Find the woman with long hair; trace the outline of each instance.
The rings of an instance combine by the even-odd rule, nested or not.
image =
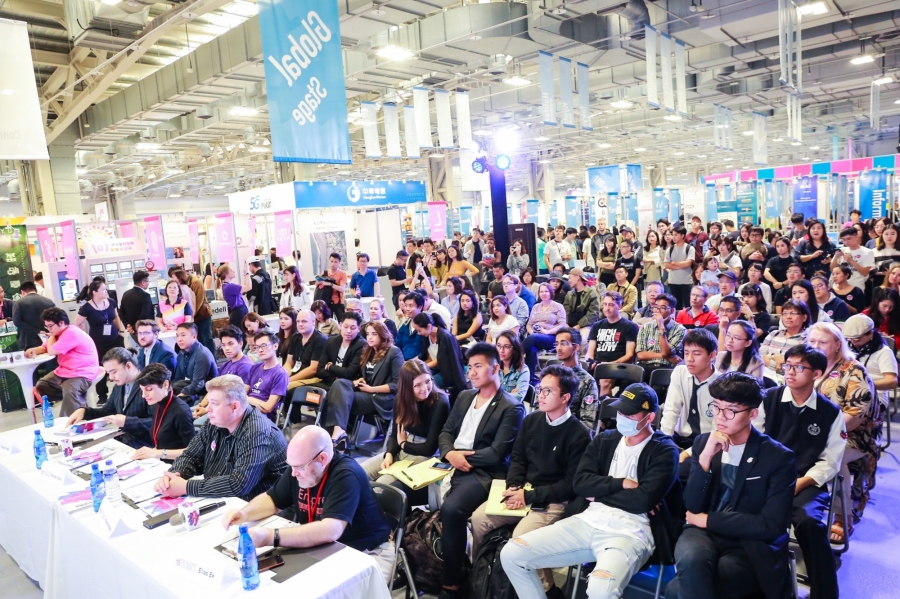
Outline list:
[[[875,219],[869,231],[869,235],[868,240],[861,244],[870,249],[876,249],[877,241],[883,233],[886,228],[891,225],[890,219],[883,217],[881,218]]]
[[[412,253],[408,259],[407,264],[407,275],[411,281],[411,289],[419,288],[426,281],[430,282],[430,275],[428,270],[425,266],[425,258],[418,253]]]
[[[312,295],[308,286],[303,283],[301,275],[297,267],[292,265],[285,267],[281,274],[285,281],[280,300],[280,308],[285,308],[290,307],[298,311],[309,309],[312,303]]]
[[[815,292],[810,282],[804,278],[795,282],[790,286],[792,300],[804,302],[808,307],[810,311],[811,319],[812,324],[819,322],[830,322],[831,319],[824,311],[820,310],[815,297]]]
[[[754,284],[760,287],[762,294],[765,299],[766,305],[774,311],[773,292],[770,286],[763,281],[763,266],[758,263],[751,263],[748,267],[746,271],[748,282],[742,285],[738,290],[739,292],[745,285]]]
[[[473,265],[464,259],[462,252],[456,247],[452,245],[446,249],[449,262],[448,270],[440,284],[442,286],[446,285],[447,279],[452,276],[466,277],[466,275],[473,276],[478,274],[478,268]]]
[[[553,287],[548,283],[542,283],[539,288],[538,295],[538,301],[534,306],[526,325],[527,336],[524,342],[523,349],[527,366],[533,377],[532,382],[536,382],[538,366],[538,352],[542,350],[552,350],[555,346],[555,337],[559,329],[567,326],[566,315],[563,305],[555,301]]]
[[[397,326],[392,320],[387,317],[383,299],[375,298],[371,300],[369,307],[369,322],[379,322],[385,325],[395,340],[397,336]],[[361,334],[365,335],[365,330],[368,324],[368,322],[363,325]]]
[[[596,265],[600,274],[599,278],[602,283],[607,286],[616,283],[614,271],[617,254],[617,244],[614,236],[609,236],[604,240],[603,247],[600,251]]]
[[[163,365],[158,363],[151,363],[139,373],[135,381],[142,393],[143,400],[148,404],[151,413],[150,432],[152,446],[139,448],[132,456],[133,460],[155,458],[174,460],[181,455],[195,435],[194,421],[191,409],[183,399],[175,396],[171,384],[172,373]]]
[[[810,278],[820,271],[827,272],[831,271],[830,262],[836,250],[835,246],[827,236],[824,223],[817,221],[809,225],[807,237],[801,240],[796,247],[796,252],[803,268],[806,278]]]
[[[509,300],[504,296],[497,296],[491,300],[486,341],[489,343],[495,343],[499,333],[508,330],[512,330],[517,336],[519,331],[519,324],[515,317],[512,316],[509,306]]]
[[[734,320],[727,327],[720,327],[719,347],[723,347],[725,351],[718,353],[716,367],[721,373],[734,371],[743,372],[762,380],[765,366],[759,354],[759,344],[756,333],[756,328],[752,323],[742,320]]]
[[[161,328],[167,331],[172,331],[180,324],[193,321],[193,311],[187,298],[182,296],[182,290],[180,284],[174,280],[170,280],[165,284],[164,293],[160,296],[157,311],[157,317]]]
[[[787,278],[787,270],[790,265],[797,263],[797,261],[791,253],[791,242],[789,238],[785,237],[778,237],[775,241],[774,245],[777,255],[767,261],[764,272],[764,276],[770,283],[774,292],[780,289],[786,284]]]
[[[871,306],[862,312],[871,318],[877,330],[884,336],[894,338],[895,347],[900,347],[900,295],[896,290],[888,288],[876,288],[873,297]]]
[[[463,343],[467,345],[473,342],[483,340],[485,333],[482,327],[483,323],[483,318],[479,310],[479,300],[475,293],[470,289],[466,289],[460,294],[459,301],[459,309],[456,316],[453,321],[452,332],[458,342]]]
[[[98,365],[103,367],[103,358],[107,351],[115,347],[124,347],[124,339],[125,327],[118,314],[116,301],[109,297],[108,288],[105,282],[95,280],[83,288],[77,298],[76,302],[83,302],[78,311],[78,315],[73,323],[77,327],[81,327],[84,322],[88,322],[88,332],[95,345],[99,360]],[[105,374],[95,387],[102,404],[108,397],[107,375]]]
[[[229,324],[241,329],[243,321],[249,310],[243,295],[251,289],[248,276],[248,282],[243,285],[232,282],[236,276],[235,270],[228,265],[225,264],[219,267],[216,277],[218,283],[222,291],[223,298],[229,310]]]
[[[280,361],[283,365],[290,352],[291,346],[294,337],[299,334],[297,330],[296,322],[298,311],[291,307],[285,307],[280,310],[279,315],[279,329],[276,334],[278,341],[277,354]]]
[[[783,327],[769,333],[760,345],[760,356],[766,366],[765,376],[777,381],[783,381],[781,367],[784,362],[784,354],[790,347],[806,342],[808,329],[812,320],[809,307],[805,302],[792,299],[785,302],[781,316],[781,323]]]
[[[520,276],[524,270],[530,266],[530,257],[525,248],[525,242],[521,239],[516,239],[513,243],[510,249],[510,254],[507,260],[507,266],[509,274]]]
[[[900,225],[894,224],[887,224],[883,229],[878,238],[874,242],[874,249],[875,271],[873,274],[873,286],[880,286],[883,284],[886,271],[889,270],[890,265],[900,259],[900,229]]]
[[[524,288],[526,288],[536,297],[538,296],[539,288],[539,284],[536,282],[535,273],[533,269],[529,267],[524,270],[521,277],[521,281]]]
[[[360,377],[354,381],[338,378],[333,382],[327,394],[322,419],[322,426],[332,431],[332,438],[338,451],[345,451],[348,443],[346,433],[352,415],[364,416],[377,413],[381,418],[390,420],[392,416],[392,408],[404,360],[402,351],[393,345],[394,339],[387,327],[382,322],[368,322],[366,329],[366,345],[360,357]]]
[[[751,284],[742,286],[740,294],[743,300],[742,304],[741,313],[747,320],[755,325],[757,339],[762,339],[767,335],[771,326],[771,316],[767,310],[767,305],[761,289],[759,285]]]
[[[827,361],[826,370],[816,382],[815,390],[837,405],[843,412],[846,429],[846,443],[839,472],[843,477],[843,500],[854,504],[846,510],[853,515],[849,522],[843,522],[842,510],[835,507],[831,536],[833,542],[841,543],[853,532],[853,523],[861,518],[869,496],[869,489],[873,486],[878,455],[878,440],[882,425],[881,405],[877,397],[873,382],[862,365],[856,359],[841,331],[833,323],[816,323],[809,329],[809,345],[825,354]],[[856,461],[855,477],[848,466]]]
[[[332,316],[332,313],[327,303],[321,300],[313,301],[310,309],[316,317],[316,329],[328,336],[338,335],[340,332],[340,327]]]
[[[413,328],[424,340],[419,358],[431,369],[435,383],[438,387],[449,390],[448,394],[453,400],[459,391],[465,389],[468,383],[463,366],[463,357],[456,338],[447,329],[446,325],[440,315],[423,312],[414,317],[412,322]]]
[[[449,267],[449,260],[446,249],[440,248],[436,250],[436,251],[429,268],[430,274],[437,283],[445,280]]]
[[[836,265],[831,269],[832,279],[832,292],[846,303],[852,315],[862,312],[866,308],[864,291],[850,283],[849,279],[853,272],[850,266],[844,263]]]
[[[182,295],[190,304],[193,315],[197,313],[197,298],[190,286],[191,275],[179,267],[174,269],[170,268],[170,279],[178,282],[180,286]]]
[[[643,255],[643,264],[645,278],[646,282],[657,281],[662,281],[663,273],[662,267],[664,261],[665,249],[660,242],[659,232],[651,229],[646,236]]]
[[[456,276],[448,278],[446,286],[446,297],[440,300],[440,304],[448,310],[451,316],[451,320],[454,320],[459,310],[459,298],[465,288],[462,278]]]
[[[737,237],[734,243],[739,252],[743,249],[743,247],[750,243],[750,231],[753,225],[749,222],[745,222],[740,226],[738,239]]]
[[[499,354],[501,363],[500,367],[501,388],[520,401],[524,401],[530,382],[531,376],[529,368],[525,365],[523,348],[518,336],[509,331],[505,331],[499,334],[495,344]]]
[[[882,288],[891,288],[899,292],[900,292],[900,263],[896,262],[890,265],[885,274],[882,284]]]

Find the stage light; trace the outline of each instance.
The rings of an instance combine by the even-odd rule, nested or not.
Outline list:
[[[517,129],[511,127],[507,127],[497,131],[494,135],[494,146],[499,153],[506,154],[510,154],[515,152],[519,145],[519,135]]]
[[[495,166],[499,169],[503,171],[507,170],[511,165],[511,161],[510,157],[504,154],[501,154],[496,157]]]
[[[478,174],[482,174],[488,170],[486,159],[484,157],[480,157],[473,161],[472,166],[473,171]]]

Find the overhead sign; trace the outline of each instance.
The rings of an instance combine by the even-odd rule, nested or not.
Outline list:
[[[34,69],[29,41],[27,26],[25,22],[0,19],[0,62],[3,67],[3,75],[0,84],[0,159],[9,160],[28,160],[49,159],[42,115],[34,78]]]
[[[288,210],[293,210],[295,206],[293,182],[289,182],[246,191],[227,194],[229,202],[229,208],[232,212],[248,214],[258,214],[273,213]]]
[[[322,2],[318,0],[295,0],[291,1],[259,0],[259,20],[265,65],[267,100],[272,136],[273,161],[283,162],[350,163],[351,157],[339,18],[337,2]]]
[[[426,187],[423,181],[339,181],[335,182],[294,182],[295,208],[367,207],[385,205],[408,204],[427,201]]]
[[[94,257],[124,255],[137,253],[141,253],[141,249],[138,239],[132,237],[128,238],[119,238],[115,239],[95,238],[88,239],[84,241],[85,257]]]
[[[818,212],[818,176],[806,176],[798,178],[794,185],[794,194],[793,212],[803,214],[804,218],[816,217]]]
[[[881,218],[885,216],[888,205],[887,198],[888,182],[887,171],[879,169],[861,172],[859,177],[860,199],[860,208],[863,219]]]

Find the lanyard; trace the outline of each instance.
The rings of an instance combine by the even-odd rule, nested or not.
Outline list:
[[[108,302],[106,308],[102,310],[99,307],[92,299],[90,302],[93,307],[94,307],[96,311],[102,313],[106,319],[106,323],[109,324],[109,312],[108,310],[109,306]]]
[[[311,523],[315,520],[316,511],[319,504],[322,492],[323,489],[327,480],[330,469],[330,466],[325,472],[318,489],[315,500],[311,505],[310,498],[311,493],[307,491],[307,506],[308,522]]]
[[[152,430],[153,447],[157,447],[157,441],[158,433],[161,428],[164,417],[173,400],[174,395],[171,391],[166,406],[161,410],[162,414],[160,416],[160,410],[158,409],[155,415]],[[157,422],[157,416],[159,417]]]

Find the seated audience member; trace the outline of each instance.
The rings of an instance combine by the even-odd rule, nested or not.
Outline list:
[[[337,542],[372,555],[382,569],[386,579],[390,576],[395,550],[389,539],[391,530],[381,511],[365,473],[355,460],[334,451],[326,432],[317,426],[302,428],[292,439],[286,451],[287,464],[271,488],[259,494],[240,510],[231,510],[221,519],[226,530],[235,525],[258,522],[276,514],[280,511],[290,509],[297,526],[276,529],[262,526],[254,526],[248,531],[256,547],[306,548]]]
[[[24,281],[19,288],[21,295],[19,299],[14,302],[11,314],[12,322],[16,326],[17,346],[20,351],[43,345],[39,334],[45,331],[42,315],[45,310],[55,307],[53,300],[38,293],[34,282]]]
[[[630,319],[634,316],[638,299],[638,292],[637,287],[628,281],[628,270],[623,266],[619,265],[615,267],[614,273],[616,282],[607,286],[607,292],[615,292],[620,294],[623,299],[621,313],[625,316]]]
[[[401,308],[407,320],[401,323],[398,329],[398,334],[395,340],[396,346],[401,349],[404,359],[408,360],[417,357],[421,354],[424,343],[423,339],[416,331],[413,325],[413,319],[418,315],[423,312],[424,306],[424,297],[414,293],[409,293],[404,296],[401,294],[400,302]],[[475,309],[477,313],[477,302]]]
[[[850,283],[850,278],[853,274],[853,270],[848,264],[838,264],[831,268],[832,284],[832,292],[847,304],[851,314],[855,314],[863,312],[866,308],[865,294],[863,290]]]
[[[774,306],[773,297],[773,293],[770,286],[766,282],[762,280],[763,272],[763,267],[755,262],[747,270],[747,274],[748,282],[743,284],[738,290],[739,292],[743,290],[743,288],[751,284],[759,286],[761,290],[766,303],[770,307]]]
[[[717,308],[715,311],[705,304],[708,295],[707,291],[703,286],[697,285],[692,288],[690,294],[690,305],[677,313],[675,321],[683,326],[687,329],[692,328],[700,328],[705,326],[718,324],[719,320],[717,314]]]
[[[155,485],[155,491],[166,497],[180,497],[185,494],[195,497],[237,497],[248,501],[273,486],[283,473],[290,470],[285,462],[286,440],[280,430],[263,414],[248,403],[245,383],[235,375],[225,375],[206,382],[209,422],[201,428],[184,451]]]
[[[717,313],[718,322],[704,327],[707,331],[712,333],[714,337],[718,339],[723,328],[727,329],[728,324],[734,320],[747,318],[747,314],[744,308],[742,300],[740,296],[727,296],[720,301]]]
[[[572,288],[566,295],[563,304],[567,317],[567,326],[576,327],[580,330],[584,330],[583,334],[589,332],[589,327],[600,319],[600,309],[598,292],[593,289],[587,287],[584,272],[579,268],[574,268],[569,273],[569,282]]]
[[[441,599],[455,599],[461,595],[459,589],[466,548],[467,521],[478,507],[487,500],[491,481],[496,478],[505,478],[513,445],[524,416],[524,406],[502,390],[500,382],[500,359],[495,347],[486,343],[478,343],[468,350],[468,376],[474,388],[460,393],[439,437],[440,457],[456,469],[441,485],[449,488],[441,505],[440,515],[443,528],[443,567]]]
[[[401,351],[393,345],[393,338],[384,323],[373,322],[366,328],[365,343],[360,359],[360,376],[353,380],[339,378],[334,381],[327,395],[322,418],[322,425],[326,430],[331,428],[332,438],[338,451],[346,451],[348,444],[347,432],[351,416],[377,413],[381,418],[391,420],[393,405],[400,373],[404,360]]]
[[[537,301],[536,297],[530,288],[530,286],[525,284],[522,280],[522,275],[520,275],[516,290],[517,294],[524,300],[530,313]]]
[[[428,290],[421,288],[414,291],[413,293],[423,298],[423,312],[432,315],[438,314],[446,323],[451,322],[451,318],[450,311],[432,298],[429,294]]]
[[[773,297],[774,312],[780,315],[782,306],[787,300],[792,298],[792,293],[791,286],[796,282],[802,279],[804,275],[802,267],[799,263],[793,263],[787,268],[786,275],[786,281],[778,288]]]
[[[276,356],[282,365],[289,354],[293,339],[297,334],[296,318],[298,313],[295,309],[291,307],[281,309],[278,315],[278,329],[276,333]],[[249,338],[248,343],[252,341],[253,338]]]
[[[364,462],[363,466],[370,480],[376,480],[381,483],[397,486],[405,490],[409,489],[390,475],[380,475],[379,471],[389,468],[394,462],[404,460],[411,461],[413,465],[431,458],[438,451],[438,439],[450,412],[450,405],[446,394],[434,385],[433,379],[430,371],[423,361],[415,358],[405,362],[401,368],[393,410],[394,419],[393,434],[388,438],[387,450],[384,456],[376,456]]]
[[[674,320],[676,301],[674,297],[668,294],[662,294],[657,297],[654,307],[654,320],[642,326],[639,331],[636,345],[637,363],[644,368],[648,380],[652,371],[658,368],[671,368],[682,362],[682,342],[686,332],[685,328]]]
[[[385,325],[385,326],[391,334],[392,338],[396,338],[397,332],[397,327],[393,320],[387,318],[384,302],[378,298],[374,298],[370,301],[369,308],[369,321],[363,325],[363,333],[365,336],[365,330],[370,322],[380,322]]]
[[[726,271],[718,274],[719,288],[719,293],[710,297],[705,301],[705,305],[716,314],[720,303],[723,298],[737,295],[736,288],[738,281],[737,277],[732,271]]]
[[[318,382],[316,375],[318,364],[318,358],[327,341],[328,337],[315,327],[315,316],[310,310],[304,310],[298,313],[296,324],[298,333],[293,339],[289,354],[285,362],[284,367],[289,376],[288,390],[292,390],[297,387]]]
[[[830,318],[824,311],[820,310],[818,303],[816,301],[814,292],[811,283],[803,279],[792,284],[791,289],[792,299],[796,301],[801,301],[805,303],[809,309],[811,317],[811,325],[817,322],[831,322]]]
[[[288,381],[288,374],[281,365],[281,361],[277,353],[278,339],[274,334],[268,331],[255,334],[254,339],[254,346],[261,361],[252,365],[246,379],[242,379],[247,385],[248,402],[257,408],[275,423],[278,408],[287,391]]]
[[[843,326],[842,332],[856,355],[856,359],[861,363],[873,381],[881,402],[882,408],[886,409],[889,404],[889,392],[898,387],[898,370],[896,354],[887,344],[879,332],[875,330],[873,321],[867,316],[859,314],[851,316]]]
[[[776,292],[784,285],[787,278],[787,270],[790,265],[799,265],[798,260],[791,253],[791,243],[789,239],[785,237],[775,239],[774,246],[777,255],[770,257],[765,266],[764,273],[764,277],[772,286]]]
[[[332,312],[328,304],[321,300],[313,301],[311,309],[316,318],[316,329],[329,337],[340,334],[340,327],[337,322],[332,316]]]
[[[781,374],[781,365],[784,360],[784,354],[786,350],[795,345],[806,342],[808,329],[811,323],[811,317],[808,306],[802,301],[789,300],[784,304],[781,320],[783,327],[768,334],[760,346],[760,355],[766,367],[765,376],[777,381],[782,381]]]
[[[638,325],[631,321],[621,317],[620,310],[623,300],[621,295],[615,291],[607,291],[603,294],[602,305],[603,319],[593,325],[590,330],[587,356],[592,366],[603,363],[634,363],[636,345],[639,329]]]
[[[759,354],[759,343],[755,335],[755,328],[751,323],[741,320],[735,320],[726,327],[720,327],[718,346],[725,349],[718,352],[716,362],[716,370],[721,373],[734,371],[747,373],[761,381],[763,377],[764,365]]]
[[[577,328],[569,327],[563,327],[556,334],[556,347],[557,359],[565,366],[571,369],[580,381],[578,389],[569,405],[574,416],[590,428],[594,427],[599,407],[599,398],[597,384],[591,373],[582,368],[580,362],[582,339],[580,332]]]
[[[492,266],[491,271],[487,295],[488,299],[504,295],[502,281],[505,271],[505,265],[498,263]]]
[[[24,356],[30,359],[43,354],[48,354],[57,358],[58,367],[40,379],[35,386],[37,392],[51,401],[62,400],[59,417],[71,415],[78,409],[86,406],[86,394],[94,379],[100,372],[97,350],[94,341],[81,329],[70,324],[67,312],[60,308],[53,307],[45,310],[41,315],[44,326],[49,333],[47,341],[41,346],[27,349]]]
[[[190,409],[182,399],[175,397],[170,384],[172,373],[162,364],[152,364],[140,372],[136,380],[142,394],[141,402],[149,406],[150,414],[147,434],[150,440],[149,445],[138,449],[131,459],[159,458],[166,460],[173,460],[180,456],[196,434],[196,430]]]
[[[487,323],[487,333],[486,342],[495,344],[498,334],[504,331],[510,331],[517,335],[519,334],[520,326],[518,320],[512,315],[507,298],[503,294],[493,298],[490,302],[490,308],[489,319]]]
[[[526,516],[499,516],[486,514],[487,502],[481,504],[472,516],[472,556],[477,555],[483,539],[491,531],[500,526],[515,525],[513,534],[518,537],[554,523],[561,518],[568,502],[575,499],[573,483],[578,465],[590,441],[590,436],[586,427],[573,417],[568,407],[579,386],[579,380],[570,369],[560,365],[549,365],[541,372],[541,387],[538,393],[538,411],[525,417],[514,444],[505,483],[504,504],[513,511],[529,505],[533,508]],[[554,586],[552,570],[548,568],[538,571],[545,593]]]
[[[547,282],[554,291],[553,300],[563,306],[567,293],[572,288],[564,280],[562,274],[558,274],[554,272],[549,275]],[[562,265],[558,266],[562,269]]]
[[[869,489],[875,485],[875,473],[879,451],[878,440],[882,427],[881,405],[875,392],[874,384],[864,368],[855,358],[840,330],[832,323],[816,323],[809,328],[808,344],[824,353],[827,360],[827,367],[816,381],[815,389],[842,410],[846,426],[847,442],[840,466],[840,474],[844,476],[843,489],[844,500],[854,504],[846,510],[853,515],[851,522],[843,522],[840,509],[835,505],[836,512],[831,531],[831,541],[841,544],[853,531],[853,524],[861,519],[869,497]],[[855,473],[851,474],[849,465],[855,461]],[[851,486],[856,490],[851,496]]]
[[[450,277],[445,288],[447,295],[439,302],[447,309],[450,314],[452,319],[455,319],[459,311],[459,298],[466,287],[460,277]]]
[[[652,522],[666,524],[661,513],[678,512],[681,490],[677,480],[678,449],[669,437],[651,428],[658,406],[658,398],[653,389],[641,382],[628,386],[620,398],[611,404],[618,412],[617,429],[601,432],[588,446],[577,467],[574,478],[574,492],[578,497],[576,506],[584,510],[574,516],[514,538],[504,546],[500,556],[503,567],[520,599],[544,598],[544,586],[538,574],[542,568],[579,564],[589,560],[597,564],[588,579],[587,595],[590,599],[620,597],[632,576],[639,571],[653,552],[655,545]],[[546,596],[562,597],[561,591]]]
[[[445,325],[439,316],[421,313],[413,318],[413,326],[417,333],[423,340],[422,350],[419,359],[424,360],[432,373],[436,385],[443,389],[447,389],[452,401],[456,394],[467,387],[466,375],[463,366],[463,356],[455,337],[447,330]]]
[[[139,368],[145,368],[153,363],[163,364],[173,374],[176,367],[176,353],[164,343],[159,341],[159,333],[161,329],[156,321],[151,319],[144,319],[136,322],[134,328],[139,348],[137,358]]]
[[[745,373],[730,372],[722,375],[709,386],[716,430],[697,436],[692,451],[690,476],[683,494],[688,522],[675,547],[676,575],[665,590],[667,599],[711,599],[723,597],[747,597],[764,594],[772,599],[792,597],[788,550],[789,533],[797,469],[793,453],[769,436],[759,433],[751,426],[763,397],[760,382]]]
[[[357,380],[360,374],[360,361],[362,352],[366,345],[365,340],[359,336],[359,331],[362,321],[361,317],[353,312],[347,311],[341,318],[340,335],[331,337],[326,342],[319,356],[316,376],[321,381],[315,385],[328,390],[336,379],[342,379],[351,381]]]
[[[758,285],[752,284],[747,284],[742,287],[740,293],[742,302],[739,313],[743,315],[748,321],[752,321],[755,325],[755,334],[758,339],[763,339],[768,333],[771,326],[771,314],[767,311],[768,306],[762,294],[762,290]],[[724,326],[724,319],[721,313],[721,309],[722,305],[720,303],[720,311],[719,315],[720,325]],[[729,317],[727,323],[734,319]]]
[[[647,301],[647,305],[637,310],[632,320],[641,327],[653,320],[653,309],[655,305],[655,301],[658,296],[665,293],[665,288],[662,282],[658,281],[650,281],[645,284],[645,290]]]
[[[253,362],[257,361],[255,354],[252,348],[252,339],[255,334],[262,331],[270,330],[267,321],[261,316],[254,312],[250,312],[244,318],[242,322],[242,330],[244,334],[244,351]]]
[[[798,477],[796,481],[793,503],[792,524],[808,570],[812,599],[838,598],[838,586],[834,556],[831,548],[826,521],[829,499],[827,483],[835,477],[839,470],[846,443],[847,433],[841,409],[816,391],[814,384],[827,370],[827,358],[823,353],[806,344],[798,344],[786,351],[783,367],[786,385],[769,389],[766,393],[758,415],[753,421],[754,427],[794,452]]]
[[[817,305],[820,313],[824,313],[830,318],[831,322],[842,323],[846,321],[851,315],[848,307],[844,301],[834,295],[830,290],[828,280],[825,276],[817,275],[810,280],[815,296],[813,300]]]
[[[538,301],[532,309],[526,328],[527,336],[524,341],[523,348],[525,355],[525,361],[531,373],[536,374],[538,369],[538,352],[552,350],[555,343],[555,334],[561,328],[566,326],[566,315],[563,306],[553,300],[554,291],[548,283],[541,283],[538,290]],[[533,382],[538,382],[535,375]]]
[[[520,330],[525,327],[529,319],[530,310],[525,300],[520,297],[517,290],[522,286],[517,276],[508,274],[503,276],[502,281],[502,288],[509,305],[510,312],[519,324]]]
[[[861,312],[872,320],[876,328],[884,337],[890,336],[895,340],[895,347],[900,348],[900,293],[891,288],[876,288],[874,293],[871,307]]]
[[[249,374],[253,363],[243,352],[243,335],[240,330],[231,325],[222,328],[218,333],[221,347],[226,359],[219,370],[219,376],[230,374],[237,376],[245,381],[249,380]],[[196,420],[195,425],[199,427],[208,422],[207,411],[208,400],[205,396],[192,410],[192,415]]]
[[[459,309],[452,325],[451,331],[459,343],[463,345],[467,345],[484,339],[485,333],[482,327],[483,323],[483,318],[479,310],[479,299],[471,289],[466,289],[461,292],[459,300]]]
[[[352,297],[348,297],[345,301],[345,311],[353,312],[357,314],[361,317],[365,316],[364,315],[363,304],[361,300]]]
[[[522,346],[517,336],[508,331],[500,333],[495,343],[501,362],[500,376],[502,389],[521,402],[527,393],[531,378],[530,371],[524,363]]]
[[[108,400],[104,405],[96,408],[87,406],[76,409],[68,418],[67,426],[85,420],[92,420],[103,418],[122,430],[125,434],[117,439],[135,448],[150,444],[150,413],[146,404],[141,397],[140,387],[135,382],[141,371],[135,355],[125,348],[111,348],[103,357],[103,367],[114,387],[110,393]]]
[[[218,369],[214,358],[207,348],[197,341],[197,326],[191,323],[183,323],[177,326],[176,337],[176,342],[181,351],[177,356],[175,372],[173,378],[173,387],[175,394],[191,406],[203,396],[206,382],[218,376]]]
[[[119,313],[120,318],[127,332],[132,335],[132,339],[136,340],[137,321],[155,318],[155,311],[150,294],[146,291],[149,287],[150,272],[143,270],[136,270],[132,276],[133,286],[122,294],[120,298]]]

